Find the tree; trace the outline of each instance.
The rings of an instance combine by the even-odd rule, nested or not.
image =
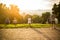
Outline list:
[[[7,16],[7,12],[5,11],[7,11],[6,8],[7,10],[6,4],[4,4],[0,3],[0,23],[4,23]]]
[[[15,5],[10,5],[10,9],[11,7],[10,11],[10,15],[11,23],[13,19],[16,18],[18,22],[16,23],[22,23],[22,17],[19,12],[19,8]]]
[[[33,15],[32,18],[33,23],[40,23],[40,16],[36,15]]]
[[[57,6],[58,5],[54,4],[52,10],[54,11],[51,13],[56,14],[57,14]]]
[[[46,13],[42,13],[42,22],[43,24],[46,23],[46,22],[50,16],[50,12],[44,12]]]
[[[22,16],[18,13],[20,12],[18,7],[15,5],[10,5],[10,8],[6,7],[6,4],[0,3],[0,23],[4,23],[7,18],[9,18],[11,23],[13,22],[11,21],[15,18],[16,18],[18,22],[16,23],[22,23]]]
[[[58,17],[58,21],[60,24],[60,1],[58,5],[56,5],[56,3],[53,5],[52,12],[53,10],[52,15],[53,13],[56,17],[57,19]]]
[[[60,1],[58,5],[58,10],[57,15],[58,21],[60,24]]]

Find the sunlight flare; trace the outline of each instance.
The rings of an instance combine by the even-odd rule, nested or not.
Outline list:
[[[51,2],[43,0],[12,0],[14,1],[10,0],[1,0],[0,4],[1,3],[7,4],[6,5],[8,8],[10,4],[14,4],[18,6],[21,10],[33,10],[44,9],[42,10],[47,9],[51,9],[51,5],[50,7],[51,3]]]

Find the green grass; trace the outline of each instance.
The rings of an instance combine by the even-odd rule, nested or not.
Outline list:
[[[60,24],[56,24],[58,25],[56,26],[60,28]]]
[[[53,26],[50,24],[31,24],[33,28],[47,28]]]
[[[0,24],[0,28],[28,28],[31,26],[29,24],[15,24],[17,25],[11,24]],[[47,28],[53,26],[50,24],[31,24],[32,29],[33,28]]]

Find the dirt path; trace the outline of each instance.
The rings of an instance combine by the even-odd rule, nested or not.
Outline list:
[[[60,31],[53,29],[53,30],[49,28],[16,28],[12,29],[0,29],[0,40],[60,40]]]

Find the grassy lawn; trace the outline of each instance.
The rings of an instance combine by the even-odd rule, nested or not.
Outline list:
[[[58,25],[56,26],[60,28],[60,24],[56,24]]]
[[[17,25],[11,24],[0,24],[0,28],[28,28],[31,26],[29,24],[15,24]],[[45,28],[52,27],[52,25],[50,24],[31,24],[32,29],[33,28]],[[57,27],[60,27],[60,24],[57,24]]]
[[[15,24],[17,25],[11,24],[0,24],[0,28],[28,28],[31,26],[29,24]],[[50,24],[31,24],[32,29],[33,28],[47,28],[53,26]],[[60,25],[59,24],[59,26],[60,26]]]

